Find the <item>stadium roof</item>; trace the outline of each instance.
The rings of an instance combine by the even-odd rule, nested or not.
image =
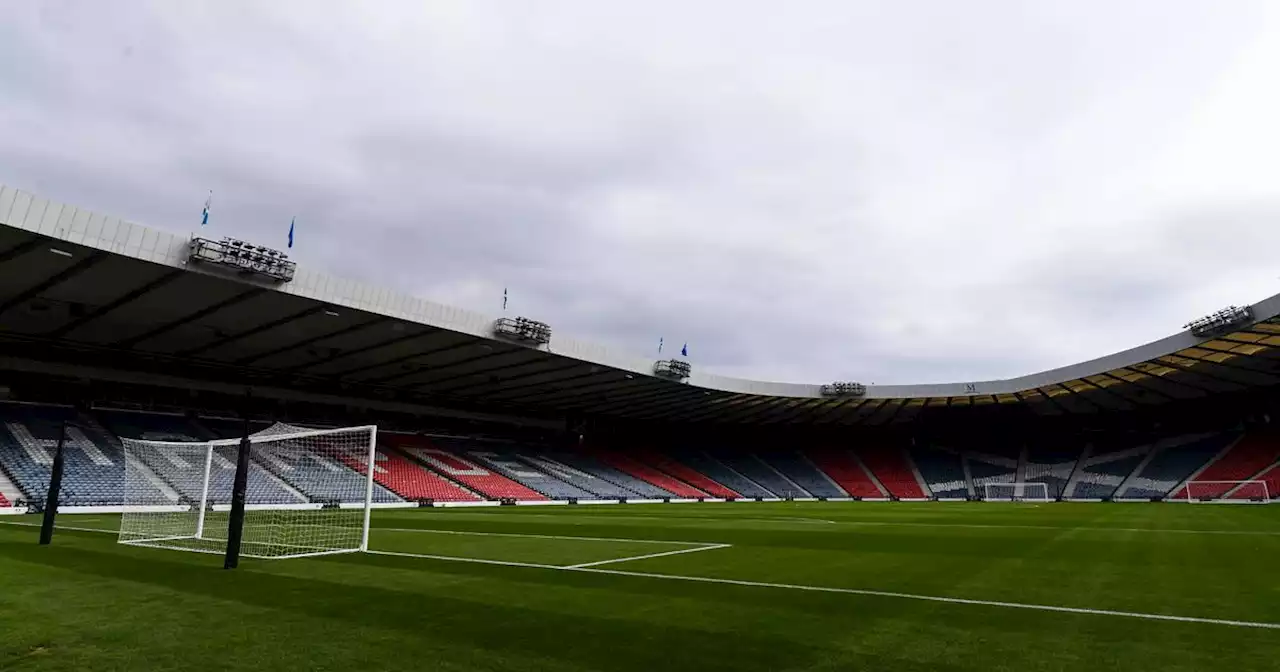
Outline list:
[[[155,373],[243,386],[280,386],[346,397],[393,401],[399,404],[700,422],[756,423],[881,424],[907,420],[925,407],[1025,404],[1036,413],[1052,415],[1126,409],[1280,383],[1280,294],[1251,306],[1252,318],[1227,333],[1203,339],[1187,331],[1098,359],[1010,379],[915,385],[867,385],[862,396],[823,397],[820,385],[773,383],[720,376],[694,368],[685,381],[654,376],[654,361],[554,333],[548,344],[534,347],[493,337],[494,318],[300,267],[291,282],[275,283],[188,263],[191,238],[160,231],[0,186],[0,338],[5,344],[0,369],[31,361]]]

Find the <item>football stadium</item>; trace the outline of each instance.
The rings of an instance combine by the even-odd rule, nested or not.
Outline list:
[[[1280,296],[1200,317],[1166,338],[1078,364],[1004,380],[885,386],[853,381],[781,384],[718,376],[683,358],[647,359],[566,338],[537,316],[485,316],[328,275],[249,241],[172,234],[5,186],[0,189],[0,416],[0,669],[471,670],[1275,670],[1280,663],[1280,506],[1280,436],[1272,411],[1280,375]]]

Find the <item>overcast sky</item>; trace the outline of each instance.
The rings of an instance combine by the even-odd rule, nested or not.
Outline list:
[[[782,381],[949,382],[1003,378],[1073,363],[1168,335],[1202,314],[1280,292],[1280,3],[1235,1],[963,2],[529,1],[15,2],[4,2],[0,33],[0,182],[162,229],[193,231],[208,190],[215,191],[210,232],[282,247],[295,215],[299,263],[495,315],[509,286],[512,312],[549,322],[556,331],[654,356],[659,336],[676,349],[687,340],[694,365],[721,374]]]

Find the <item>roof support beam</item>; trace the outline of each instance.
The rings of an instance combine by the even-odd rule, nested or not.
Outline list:
[[[381,317],[376,317],[366,321],[348,326],[329,333],[321,334],[263,352],[237,359],[233,363],[240,365],[247,364],[290,351],[306,347],[315,343],[345,335],[378,325],[380,323],[388,322],[391,318]]]
[[[405,389],[418,389],[426,387],[433,387],[438,384],[465,379],[469,377],[507,368],[513,368],[537,361],[533,360],[524,362],[504,363],[463,372],[449,376],[409,384]],[[528,351],[520,349],[500,352],[490,352],[480,355],[462,359],[434,370],[433,372],[442,371],[489,359],[501,357],[509,357],[513,355],[526,355]]]
[[[0,253],[0,263],[4,263],[26,254],[42,244],[49,241],[39,236],[34,236],[29,240],[18,244]]]
[[[58,273],[32,286],[15,296],[0,304],[0,315],[13,308],[37,296],[43,292],[83,273],[107,258],[106,253],[99,252],[89,255]]]
[[[320,304],[264,324],[214,341],[206,344],[177,353],[180,356],[190,356],[226,345],[270,330],[297,320],[302,319],[320,313],[326,309],[325,305]]]
[[[110,302],[99,307],[77,320],[50,331],[43,335],[49,338],[59,338],[105,316],[110,313],[142,297],[171,283],[186,273],[181,270],[174,270],[144,284]]]
[[[508,382],[536,378],[543,375],[576,370],[591,366],[579,361],[573,361],[568,364],[558,363],[553,360],[531,362],[527,365],[538,365],[544,367],[551,362],[553,366],[510,376],[505,376],[496,384],[501,385],[501,389],[489,396],[494,399],[500,399],[511,391],[571,380],[597,376],[616,372],[610,371],[593,371],[561,379],[534,381],[521,384],[507,386]],[[464,385],[445,389],[444,393],[452,394],[459,393],[465,395],[471,390],[481,390],[493,384],[485,382]]]
[[[354,349],[341,351],[320,359],[286,368],[280,370],[286,372],[295,372],[319,366],[350,357],[360,355],[369,352],[431,335],[433,331],[427,330],[398,336]]]
[[[389,366],[424,357],[429,357],[457,350],[481,346],[482,342],[478,340],[469,340],[453,345],[426,351],[412,353],[376,364],[368,367],[364,366],[356,367],[337,372],[331,375],[339,377],[362,371]],[[414,369],[376,378],[362,379],[361,383],[374,384],[384,384],[388,382],[422,373],[422,369]]]
[[[123,339],[112,344],[112,347],[128,349],[139,343],[143,342],[164,334],[183,325],[205,318],[227,308],[234,306],[262,295],[268,291],[263,288],[254,288],[235,295],[212,305],[161,325],[144,333]]]

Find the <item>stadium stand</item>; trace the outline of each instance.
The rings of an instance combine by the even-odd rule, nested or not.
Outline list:
[[[1065,497],[1084,499],[1105,499],[1113,497],[1118,488],[1142,463],[1150,452],[1151,444],[1120,446],[1112,444],[1099,445],[1087,445],[1075,473],[1065,487]]]
[[[709,496],[705,492],[623,454],[610,451],[604,451],[596,454],[600,461],[611,467],[668,492],[676,497],[685,498],[699,498]]]
[[[753,497],[772,498],[776,495],[717,460],[705,454],[694,451],[677,454],[677,459],[710,478],[739,493],[745,497]]]
[[[636,478],[622,471],[607,465],[593,456],[579,453],[556,453],[549,456],[558,462],[572,467],[623,488],[630,493],[625,497],[664,498],[673,496],[671,492],[641,479]]]
[[[778,497],[806,497],[811,496],[805,489],[770,466],[753,453],[723,451],[712,456],[719,462]]]
[[[670,456],[652,451],[641,451],[636,453],[637,457],[656,468],[717,498],[739,498],[743,495],[710,478],[687,465]]]
[[[1194,481],[1238,481],[1252,479],[1280,459],[1280,433],[1270,429],[1249,431],[1218,459],[1194,476]],[[1257,486],[1240,488],[1228,483],[1203,483],[1193,487],[1191,495],[1197,498],[1215,498],[1230,494],[1233,498],[1248,498],[1262,495]],[[1187,499],[1187,485],[1183,485],[1170,497]]]
[[[483,501],[483,498],[475,494],[410,460],[393,449],[383,447],[377,451],[375,459],[375,481],[380,485],[390,490],[406,500],[414,501],[427,500],[445,502],[460,502]],[[363,461],[352,457],[347,463],[358,471],[363,470]]]
[[[77,412],[69,408],[6,404],[0,408],[0,419],[5,427],[0,433],[0,463],[4,463],[7,476],[20,489],[36,500],[41,500],[46,496],[53,459],[53,452],[64,421],[75,423],[67,425],[67,437],[64,445],[65,469],[59,500],[66,506],[105,506],[120,505],[123,500],[123,455],[103,437],[79,425]]]
[[[600,477],[567,464],[560,459],[565,455],[541,453],[528,454],[512,453],[511,456],[517,457],[536,469],[585,491],[589,497],[600,499],[624,499],[638,497],[638,494]]]
[[[1182,436],[1161,441],[1156,444],[1153,454],[1146,463],[1121,486],[1120,498],[1145,498],[1166,496],[1172,489],[1190,476],[1238,438],[1238,434],[1233,432]]]
[[[910,450],[910,456],[918,467],[923,478],[934,495],[941,498],[966,498],[970,493],[961,456],[955,453],[926,446],[913,446]]]
[[[491,447],[475,449],[465,451],[468,457],[483,464],[505,476],[552,499],[597,499],[598,495],[533,468],[522,461],[513,453]]]
[[[346,464],[315,453],[302,456],[285,449],[278,449],[272,444],[261,444],[253,452],[253,460],[313,501],[360,502],[365,500],[367,477]],[[384,487],[374,484],[373,503],[398,502],[402,500]]]
[[[772,451],[756,455],[771,467],[815,497],[844,497],[849,496],[829,474],[825,473],[816,466],[811,459],[804,454],[794,451]]]
[[[188,459],[192,455],[167,454],[149,451],[134,452],[146,466],[188,501],[199,502],[203,493],[204,471],[204,459]],[[307,501],[306,497],[267,472],[259,465],[251,462],[246,485],[246,502],[250,504],[293,504]],[[227,504],[231,502],[236,465],[236,447],[221,447],[216,449],[211,457],[208,501],[213,504]]]
[[[1027,452],[1022,476],[1018,480],[1029,482],[1039,482],[1048,484],[1050,498],[1056,498],[1064,496],[1066,486],[1082,456],[1082,449],[1072,446],[1048,445],[1050,446],[1029,446]]]
[[[114,410],[95,410],[94,414],[103,427],[119,437],[165,441],[203,441],[215,438],[211,434],[182,415],[154,414]]]
[[[475,443],[446,438],[429,438],[418,436],[388,435],[383,439],[444,477],[457,482],[469,489],[493,500],[539,501],[548,499],[545,495],[507,478],[463,457],[457,452],[447,449],[456,446],[469,446]]]
[[[985,493],[984,485],[991,483],[1011,483],[1018,480],[1018,458],[984,452],[969,451],[962,454],[968,468],[975,495],[982,497]]]
[[[848,496],[867,498],[879,498],[885,496],[871,479],[850,451],[837,449],[813,449],[805,452],[812,462],[820,468],[846,492]]]
[[[1254,480],[1260,480],[1266,482],[1267,494],[1269,499],[1274,500],[1280,498],[1280,463],[1277,464],[1255,477]]]
[[[8,508],[12,506],[8,499],[2,494],[0,494],[0,507]]]
[[[863,463],[891,495],[901,498],[924,498],[930,496],[921,487],[907,453],[899,448],[885,448],[859,450],[857,454]]]

